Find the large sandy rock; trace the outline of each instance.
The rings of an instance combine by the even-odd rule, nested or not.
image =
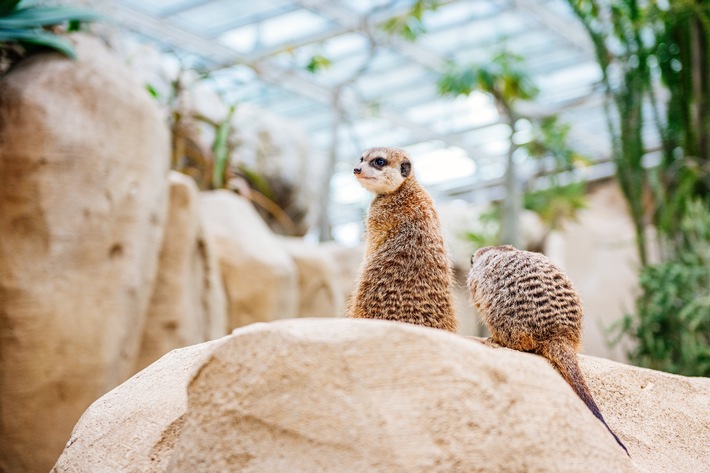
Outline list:
[[[631,460],[546,361],[534,355],[483,346],[478,342],[440,331],[382,321],[343,319],[298,319],[243,327],[224,339],[172,352],[92,405],[82,417],[56,467],[56,472],[164,471],[414,472],[600,472],[672,472],[707,471],[707,445],[710,440],[710,379],[686,378],[587,357],[580,360],[591,388],[610,425],[628,446]]]
[[[223,343],[225,338],[172,351],[150,366],[99,399],[84,413],[66,445],[66,449],[52,471],[61,472],[167,472],[170,458],[176,441],[181,432],[188,406],[187,387],[195,373],[217,345]]]
[[[59,455],[76,420],[92,401],[133,374],[141,340],[141,330],[155,277],[166,209],[166,176],[170,151],[168,130],[152,98],[97,40],[76,36],[76,62],[53,52],[30,57],[0,80],[0,471],[47,471]]]
[[[199,210],[199,191],[193,179],[180,173],[171,172],[169,176],[170,189],[169,209],[160,256],[158,275],[148,310],[137,367],[141,370],[171,350],[221,337],[227,334],[227,304],[213,244],[206,236]]]
[[[214,241],[227,297],[229,318],[228,323],[230,329],[256,322],[263,322],[284,318],[295,317],[298,309],[298,275],[296,266],[278,238],[271,231],[249,201],[227,190],[202,192],[200,205],[208,236]]]
[[[345,314],[345,290],[340,286],[339,269],[336,262],[331,257],[330,251],[317,245],[306,242],[302,238],[292,237],[281,237],[282,244],[293,260],[297,268],[299,293],[299,305],[296,317],[330,317],[336,314]]]

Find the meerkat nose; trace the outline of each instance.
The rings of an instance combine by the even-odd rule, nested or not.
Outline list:
[[[360,174],[362,170],[360,167],[356,167],[356,169],[355,167],[353,171],[354,173],[355,174]]]

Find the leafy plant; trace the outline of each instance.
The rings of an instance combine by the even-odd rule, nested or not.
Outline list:
[[[641,294],[636,302],[636,314],[626,316],[615,328],[618,341],[625,333],[636,343],[628,353],[629,358],[641,366],[692,376],[710,376],[710,273],[710,206],[697,199],[689,204],[687,212],[681,223],[684,234],[680,250],[675,257],[664,262],[644,267],[640,275]]]
[[[512,107],[516,100],[530,100],[535,98],[539,91],[525,67],[523,57],[508,51],[501,51],[494,55],[488,63],[463,66],[463,67],[452,62],[436,84],[440,95],[470,95],[473,91],[478,90],[492,95],[503,114],[510,119],[516,119],[517,117]]]
[[[31,3],[23,0],[0,0],[0,50],[16,45],[28,48],[39,46],[52,48],[71,58],[76,56],[70,43],[53,32],[47,27],[68,23],[71,30],[77,28],[77,23],[94,21],[100,18],[98,14],[86,10],[62,6],[22,5]]]
[[[391,35],[397,35],[409,41],[414,41],[427,31],[423,22],[423,16],[426,11],[431,10],[435,10],[441,3],[437,0],[416,0],[410,9],[403,14],[392,17],[382,23],[381,28],[387,33]]]
[[[542,118],[533,122],[532,138],[521,146],[527,151],[530,157],[540,160],[551,159],[556,170],[572,170],[579,166],[586,166],[590,164],[590,160],[579,153],[569,145],[569,133],[571,129],[570,125],[565,123],[560,122],[558,117],[553,115]]]
[[[510,128],[510,135],[505,174],[506,196],[501,209],[501,226],[500,241],[520,246],[518,223],[520,212],[524,206],[538,213],[552,226],[558,226],[563,218],[573,216],[582,205],[584,186],[578,185],[558,190],[556,172],[573,169],[574,165],[585,160],[568,145],[569,126],[561,124],[555,116],[547,117],[540,120],[533,120],[535,133],[532,140],[522,146],[530,156],[537,159],[539,163],[549,159],[553,161],[550,177],[550,186],[547,190],[534,192],[523,196],[521,183],[517,175],[513,158],[518,146],[513,138],[518,128],[518,121],[523,118],[516,109],[516,102],[520,100],[533,100],[540,92],[527,71],[522,57],[507,51],[503,51],[494,55],[489,63],[464,66],[451,63],[437,83],[438,90],[441,95],[469,95],[477,90],[492,96],[499,112]]]
[[[691,0],[673,0],[669,2],[630,0],[599,2],[595,0],[568,0],[569,4],[586,29],[595,47],[596,57],[602,72],[602,82],[607,98],[607,111],[617,178],[626,199],[635,228],[638,253],[642,265],[648,264],[650,257],[645,227],[650,223],[662,234],[661,243],[675,242],[688,198],[706,196],[710,190],[710,106],[710,83],[707,79],[710,60],[710,3]],[[657,169],[648,169],[643,162],[648,147],[644,141],[648,127],[655,127],[662,140],[663,159]],[[671,254],[674,248],[665,248],[665,253]]]
[[[607,101],[607,112],[617,178],[624,194],[635,229],[637,248],[641,265],[640,279],[641,293],[636,303],[636,313],[625,317],[616,335],[628,334],[638,345],[629,352],[630,360],[641,365],[679,373],[708,375],[710,363],[708,275],[710,172],[710,85],[708,78],[710,59],[710,2],[694,0],[672,0],[668,2],[653,0],[622,0],[615,2],[600,2],[596,0],[567,0],[586,29],[594,45]],[[652,126],[661,138],[661,158],[658,166],[646,167],[645,158],[649,145],[643,140]],[[656,229],[655,238],[659,245],[660,263],[651,264],[647,228],[650,224]]]
[[[312,73],[316,73],[328,68],[331,66],[331,61],[326,57],[322,55],[314,55],[306,66],[306,70]]]
[[[528,209],[538,214],[549,229],[558,229],[562,227],[563,222],[574,219],[578,211],[586,207],[586,184],[580,181],[565,185],[555,185],[545,189],[526,192],[524,196],[524,208]]]
[[[217,125],[216,130],[216,135],[212,146],[213,160],[213,165],[212,186],[215,188],[222,188],[226,181],[227,168],[229,164],[230,156],[232,150],[229,143],[229,136],[231,131],[232,121],[236,108],[233,104],[229,109],[228,113],[224,120]]]
[[[475,231],[468,231],[463,233],[462,238],[472,243],[472,251],[480,248],[499,244],[500,238],[500,207],[497,205],[492,205],[488,210],[478,215],[477,221],[479,228]]]

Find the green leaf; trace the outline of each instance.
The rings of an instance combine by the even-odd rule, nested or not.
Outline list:
[[[155,88],[150,84],[146,83],[145,86],[146,89],[153,98],[158,99],[159,99],[159,94]]]
[[[48,47],[57,51],[72,59],[76,57],[74,50],[70,43],[66,40],[56,35],[39,30],[10,30],[4,31],[0,30],[0,41],[7,41],[39,46]]]
[[[68,23],[67,28],[67,32],[76,32],[80,30],[82,22],[78,20],[70,20]]]
[[[0,18],[0,29],[32,28],[63,23],[69,21],[93,21],[101,18],[101,15],[90,11],[72,8],[62,7],[32,7],[18,10],[10,14]]]
[[[229,163],[230,156],[229,151],[229,135],[231,130],[233,117],[236,109],[235,106],[231,106],[228,115],[218,126],[212,148],[214,156],[213,171],[213,186],[216,188],[222,188],[224,184],[224,177],[226,169]]]
[[[0,0],[0,16],[3,16],[15,10],[19,3],[23,0]]]
[[[305,69],[312,73],[315,73],[321,70],[326,69],[331,66],[331,61],[327,57],[320,55],[314,55],[310,60]]]

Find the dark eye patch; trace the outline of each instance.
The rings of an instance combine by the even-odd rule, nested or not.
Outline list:
[[[378,167],[384,167],[387,163],[387,161],[383,158],[380,157],[373,160],[374,165]]]

